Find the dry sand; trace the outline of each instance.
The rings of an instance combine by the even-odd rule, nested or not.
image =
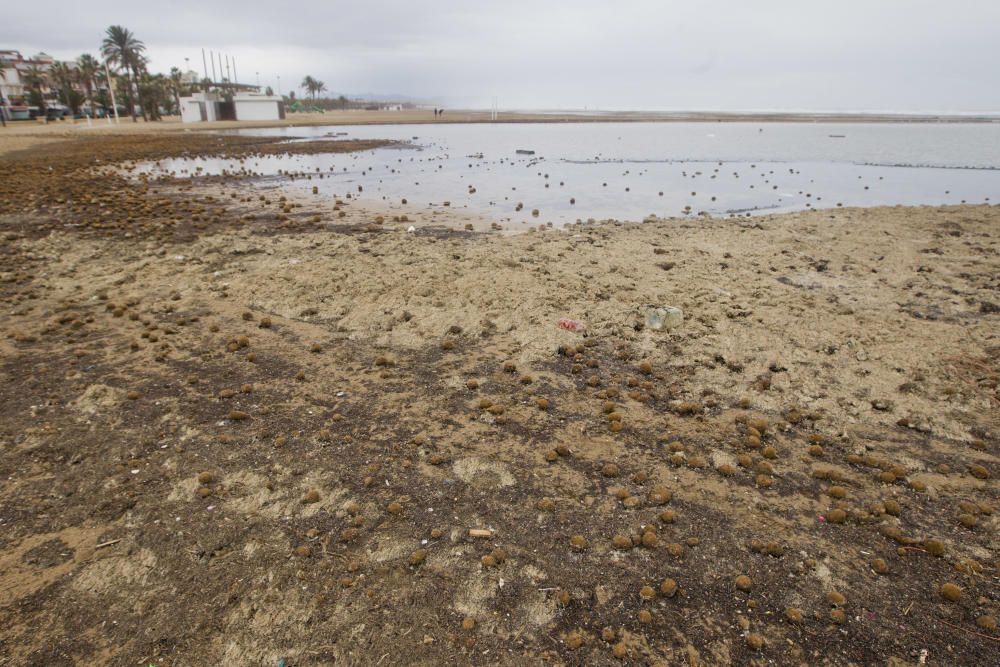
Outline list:
[[[264,193],[234,178],[211,183],[135,185],[88,180],[71,143],[34,156],[14,155],[0,167],[38,160],[68,165],[66,197],[25,181],[3,192],[0,475],[0,656],[10,664],[466,664],[990,664],[996,656],[998,452],[1000,209],[993,207],[844,209],[738,220],[688,219],[599,223],[510,235],[481,224],[471,233],[458,213]],[[685,322],[669,332],[643,326],[647,304],[680,306]],[[138,158],[168,149],[120,142],[108,154]],[[583,333],[558,328],[561,317],[583,321]]]

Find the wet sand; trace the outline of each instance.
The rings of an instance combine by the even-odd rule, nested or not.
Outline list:
[[[121,164],[188,152],[246,155],[285,148],[265,140],[182,135],[158,139],[119,137],[49,144],[1,158],[0,231],[3,235],[0,413],[0,522],[0,654],[13,664],[331,664],[918,664],[989,664],[996,652],[998,453],[1000,209],[994,206],[847,209],[730,220],[705,218],[595,223],[515,234],[446,208],[427,211],[263,190],[239,179],[144,183],[92,171],[93,154]],[[685,321],[667,332],[644,326],[648,304],[679,306]],[[582,321],[582,333],[559,328],[562,317]]]

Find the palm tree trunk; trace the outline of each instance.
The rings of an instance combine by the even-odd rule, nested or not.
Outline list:
[[[134,123],[137,122],[135,111],[135,105],[134,92],[135,88],[133,84],[131,72],[129,67],[125,65],[125,69],[128,86],[128,90],[127,101],[129,105],[129,112]]]
[[[35,89],[38,93],[40,103],[40,107],[43,114],[47,114],[47,104],[44,98],[42,91],[41,84],[36,84]]]
[[[133,76],[132,83],[134,90],[136,100],[139,106],[139,109],[145,123],[149,121],[139,90],[139,73],[137,68],[133,68]],[[135,121],[135,116],[133,112],[133,118]]]
[[[92,120],[96,120],[96,110],[93,93],[93,82],[89,82],[86,87],[88,101],[91,112],[90,116]]]

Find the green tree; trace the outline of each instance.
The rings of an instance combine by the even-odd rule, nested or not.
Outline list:
[[[94,101],[105,109],[105,114],[113,116],[114,112],[111,108],[111,103],[109,94],[102,89],[98,89],[94,96]]]
[[[299,86],[311,96],[314,90],[316,81],[311,75],[306,75]]]
[[[33,105],[40,107],[43,114],[47,111],[47,107],[42,90],[43,86],[47,85],[48,77],[46,72],[36,65],[32,65],[22,72],[21,77],[30,88],[31,94],[28,96]]]
[[[144,120],[147,120],[145,108],[142,104],[138,89],[139,72],[143,64],[141,61],[145,46],[143,42],[137,39],[131,31],[119,25],[113,25],[106,29],[106,34],[101,47],[102,54],[110,65],[124,69],[129,85],[128,103],[133,122],[137,122],[136,114],[134,108],[137,100]]]
[[[6,125],[6,101],[3,97],[2,90],[0,90],[0,123],[5,129]],[[0,81],[6,81],[6,73],[4,68],[0,66]]]
[[[172,67],[170,71],[169,80],[169,84],[170,90],[173,95],[176,107],[176,112],[180,114],[180,99],[181,95],[183,74],[181,70],[176,67]]]
[[[172,107],[169,79],[161,74],[152,74],[148,72],[143,61],[139,74],[139,86],[141,106],[147,110],[150,120],[161,120],[161,109],[165,109],[169,112]]]
[[[78,113],[82,100],[82,96],[72,87],[78,78],[78,72],[73,68],[63,62],[56,62],[50,67],[49,76],[58,91],[58,97],[60,101],[71,109],[74,115]]]
[[[316,95],[327,90],[324,82],[321,81],[314,78],[311,75],[307,75],[299,86],[307,92],[315,104]]]
[[[77,59],[76,64],[79,81],[84,89],[87,101],[89,105],[91,118],[95,117],[95,102],[94,98],[95,80],[99,77],[101,69],[101,64],[94,57],[89,54],[83,54]]]
[[[113,80],[114,85],[116,88],[116,102],[118,106],[123,106],[130,104],[131,86],[126,77],[116,76]],[[125,113],[128,113],[127,108]]]
[[[28,105],[34,107],[38,107],[41,111],[43,117],[47,110],[47,104],[42,93],[37,88],[31,88],[28,92]]]

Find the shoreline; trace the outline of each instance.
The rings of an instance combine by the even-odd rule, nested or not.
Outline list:
[[[169,117],[162,121],[133,123],[127,118],[116,124],[109,124],[102,119],[93,121],[92,126],[81,120],[44,123],[24,121],[10,122],[0,132],[0,154],[27,148],[50,141],[85,136],[216,132],[220,130],[359,125],[466,124],[623,123],[763,123],[926,124],[971,124],[1000,123],[1000,117],[987,115],[971,116],[937,115],[752,113],[650,112],[565,113],[519,112],[502,112],[498,120],[491,120],[489,111],[446,111],[446,117],[435,117],[430,110],[408,110],[397,112],[371,111],[332,111],[320,114],[291,114],[282,121],[222,121],[184,124],[178,117]]]

